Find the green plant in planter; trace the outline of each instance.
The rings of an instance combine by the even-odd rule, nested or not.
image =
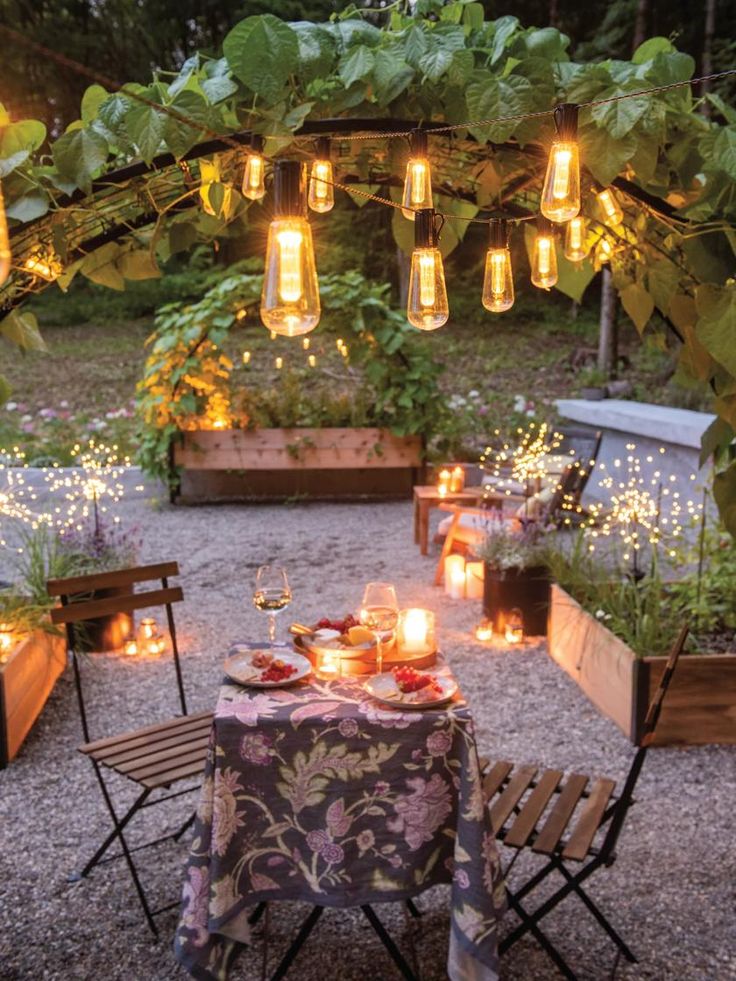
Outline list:
[[[520,528],[510,521],[493,517],[494,512],[489,510],[489,517],[484,540],[476,550],[478,556],[490,570],[502,572],[512,569],[520,570],[547,565],[550,551],[549,538],[535,522],[522,523]]]

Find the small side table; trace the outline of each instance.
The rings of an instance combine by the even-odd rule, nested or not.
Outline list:
[[[438,507],[444,503],[464,503],[470,506],[476,505],[482,494],[482,487],[467,488],[459,492],[440,495],[436,485],[418,485],[413,487],[414,495],[414,541],[419,545],[422,556],[428,554],[428,539],[429,517],[430,510]]]

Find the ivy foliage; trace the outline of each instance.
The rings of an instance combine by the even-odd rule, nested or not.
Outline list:
[[[236,370],[232,360],[222,349],[241,319],[252,319],[260,298],[262,276],[249,274],[235,266],[215,282],[197,303],[170,303],[159,309],[137,398],[140,423],[138,460],[146,471],[170,481],[175,479],[170,466],[170,447],[181,431],[220,428],[251,428],[260,422],[251,374]],[[367,283],[357,271],[321,277],[320,292],[324,319],[338,322],[346,340],[348,368],[355,369],[352,402],[362,406],[361,424],[386,428],[396,435],[429,435],[441,424],[443,410],[437,381],[443,369],[435,363],[403,316],[389,305],[389,286]],[[305,415],[303,402],[297,411],[291,406],[292,417],[277,420],[280,424],[297,425]],[[309,406],[318,425],[320,401]]]
[[[431,153],[439,208],[467,219],[482,209],[499,212],[515,207],[536,212],[553,127],[550,114],[521,118],[524,114],[543,113],[562,101],[586,104],[692,78],[694,60],[661,36],[644,41],[631,59],[581,64],[570,59],[568,38],[554,28],[524,28],[513,15],[486,21],[483,4],[469,0],[419,0],[411,16],[394,8],[384,28],[369,23],[357,8],[349,8],[326,23],[284,22],[270,13],[244,19],[224,38],[222,55],[194,54],[175,75],[158,71],[148,86],[131,82],[113,94],[94,84],[85,92],[78,119],[44,151],[44,125],[32,120],[12,121],[0,112],[0,168],[16,254],[24,255],[42,238],[63,260],[62,289],[76,273],[119,290],[131,279],[159,275],[159,263],[199,242],[241,231],[253,206],[237,191],[243,154],[230,150],[187,168],[159,168],[89,195],[93,182],[110,170],[169,151],[177,161],[202,140],[249,128],[267,137],[268,155],[311,153],[312,145],[294,138],[305,121],[337,117],[397,118],[459,124],[457,131],[432,138]],[[732,277],[736,239],[736,110],[711,94],[711,117],[701,115],[689,85],[651,95],[583,107],[579,126],[585,209],[594,242],[604,235],[613,248],[610,267],[625,310],[641,333],[652,332],[664,321],[678,338],[680,379],[710,386],[728,446],[736,433],[736,370],[733,341],[736,283]],[[396,197],[406,155],[404,140],[342,141],[338,161],[338,177],[356,191],[380,189]],[[736,529],[736,463],[722,453],[716,494],[732,532]],[[590,184],[607,185],[616,180],[625,213],[623,225],[609,228],[596,208]],[[580,300],[598,265],[595,256],[576,270],[561,259],[558,289]],[[446,224],[440,244],[447,255],[462,239],[467,221]],[[19,271],[0,294],[14,303],[28,290],[30,277]],[[392,225],[400,248],[411,248],[411,225],[397,211]],[[86,244],[112,226],[123,229],[119,238],[91,250]],[[149,229],[136,231],[127,224],[151,211]]]

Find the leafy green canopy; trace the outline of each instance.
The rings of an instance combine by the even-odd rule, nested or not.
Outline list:
[[[482,3],[424,0],[415,18],[394,11],[387,27],[378,29],[351,9],[328,24],[286,23],[269,14],[246,18],[225,37],[222,57],[192,56],[175,77],[161,73],[147,86],[133,83],[112,94],[95,84],[85,92],[79,119],[51,144],[51,155],[39,155],[45,136],[42,125],[30,120],[5,124],[0,142],[0,165],[18,262],[41,242],[53,247],[66,266],[59,283],[64,288],[76,273],[121,290],[126,280],[158,275],[158,263],[198,241],[235,232],[249,220],[249,205],[236,190],[243,153],[228,151],[192,167],[146,167],[116,183],[91,189],[95,178],[139,158],[149,164],[167,149],[178,160],[204,139],[249,128],[267,136],[267,154],[310,154],[312,143],[293,136],[305,122],[328,117],[389,117],[460,124],[468,120],[494,120],[430,139],[438,208],[467,219],[483,210],[536,209],[552,127],[551,117],[501,118],[548,110],[561,101],[586,103],[692,78],[695,62],[662,37],[641,44],[632,60],[577,64],[568,55],[569,39],[553,28],[522,28],[514,16],[486,22]],[[736,110],[710,96],[719,123],[696,113],[689,87],[584,108],[579,116],[585,214],[600,223],[589,184],[618,181],[625,210],[624,225],[603,230],[615,246],[611,267],[624,307],[640,332],[653,329],[658,313],[680,337],[680,375],[711,386],[720,424],[710,433],[712,448],[723,450],[715,492],[730,527],[736,530],[736,465],[726,450],[736,431],[736,362],[733,342],[736,284],[731,278],[736,238]],[[406,153],[404,140],[339,140],[338,177],[343,183],[397,196]],[[592,260],[575,270],[562,260],[559,289],[579,299],[596,271]],[[35,325],[16,311],[0,328],[32,343]],[[456,246],[468,225],[448,221],[441,242],[446,254]],[[35,284],[18,272],[3,292],[14,303]],[[396,211],[393,231],[404,250],[411,245],[411,226]],[[213,215],[202,214],[197,176],[205,181]]]

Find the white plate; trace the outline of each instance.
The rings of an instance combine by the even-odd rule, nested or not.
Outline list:
[[[295,652],[280,648],[272,649],[264,648],[259,650],[253,649],[241,649],[226,659],[224,663],[224,671],[229,678],[239,684],[259,688],[273,688],[292,684],[307,676],[312,671],[312,666],[307,658]],[[260,675],[265,669],[252,667],[252,661],[253,655],[267,651],[287,664],[294,666],[298,670],[288,678],[280,681],[260,681]]]
[[[438,694],[435,699],[419,702],[414,702],[410,700],[415,693],[409,693],[403,694],[399,692],[394,676],[392,672],[385,672],[369,679],[364,686],[370,695],[382,703],[395,708],[421,710],[421,709],[439,707],[450,702],[458,690],[457,682],[453,678],[434,674],[430,672],[442,689],[442,695]]]

